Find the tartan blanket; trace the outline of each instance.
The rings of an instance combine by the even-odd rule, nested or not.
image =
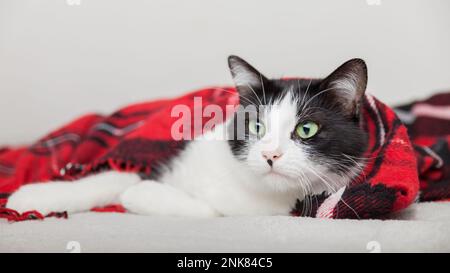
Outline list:
[[[72,181],[87,175],[107,170],[135,172],[144,177],[151,177],[157,170],[156,166],[176,155],[185,144],[183,140],[174,140],[171,136],[171,127],[179,118],[171,115],[174,105],[185,105],[194,111],[194,98],[201,98],[202,107],[213,104],[218,105],[226,112],[226,105],[238,105],[238,96],[234,87],[213,87],[195,91],[177,98],[152,101],[128,106],[109,115],[87,114],[50,133],[29,146],[0,148],[0,218],[17,221],[50,217],[68,217],[66,212],[54,212],[48,215],[43,215],[36,211],[21,213],[5,208],[9,196],[22,185],[36,182],[55,181]],[[306,216],[328,218],[381,218],[392,212],[405,208],[415,201],[432,201],[450,199],[450,154],[449,150],[450,136],[450,93],[436,95],[426,101],[419,101],[396,108],[398,117],[393,110],[370,95],[366,95],[363,105],[363,125],[369,136],[369,145],[364,157],[368,159],[362,172],[349,186],[331,194],[325,193],[299,200],[292,210],[292,216]],[[113,204],[104,208],[92,208],[96,211],[106,211],[125,212],[120,205]],[[195,135],[195,120],[193,115],[191,132]],[[203,125],[211,118],[202,116]]]

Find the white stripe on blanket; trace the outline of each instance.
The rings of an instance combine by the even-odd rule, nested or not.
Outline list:
[[[423,116],[435,118],[442,119],[450,120],[450,106],[438,106],[421,103],[420,103],[413,106],[411,112],[416,116]]]

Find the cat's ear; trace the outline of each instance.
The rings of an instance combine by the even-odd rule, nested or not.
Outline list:
[[[333,99],[337,100],[337,101],[348,114],[354,117],[358,117],[360,112],[361,103],[366,89],[368,76],[367,75],[367,67],[365,62],[361,59],[351,59],[343,64],[322,81],[320,88],[320,90],[328,95],[332,95]],[[331,91],[324,91],[329,90]]]
[[[252,66],[244,60],[237,56],[232,55],[228,57],[228,62],[231,73],[236,87],[238,91],[241,96],[249,98],[253,96],[263,96],[262,92],[264,92],[264,86],[268,84],[268,79]]]

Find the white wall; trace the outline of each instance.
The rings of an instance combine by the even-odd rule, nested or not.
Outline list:
[[[270,76],[324,76],[342,62],[353,57],[363,57],[369,64],[369,90],[384,101],[391,103],[423,97],[435,91],[450,89],[450,0],[352,0],[344,1],[328,0],[303,1],[223,0],[155,0],[151,1],[81,0],[81,5],[69,6],[66,1],[75,2],[79,0],[0,0],[0,143],[17,143],[29,141],[87,111],[110,111],[124,104],[157,97],[177,95],[189,90],[209,85],[231,83],[225,57],[231,53],[241,55]],[[381,1],[381,5],[368,5],[367,1],[374,2]]]

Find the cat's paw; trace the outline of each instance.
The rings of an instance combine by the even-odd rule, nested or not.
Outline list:
[[[51,212],[61,212],[65,211],[72,213],[87,211],[95,207],[104,206],[117,203],[119,195],[128,188],[140,182],[139,176],[133,173],[123,173],[110,171],[85,177],[79,180],[71,182],[59,182],[35,183],[23,186],[9,197],[6,207],[21,212],[36,210],[45,215]]]
[[[27,185],[23,186],[17,191],[12,194],[8,199],[6,206],[6,208],[12,209],[17,211],[21,213],[29,211],[37,211],[44,216],[52,212],[60,212],[60,202],[57,200],[55,200],[55,193],[47,188],[42,186],[41,184],[34,184],[32,185]]]
[[[213,217],[220,216],[220,214],[205,203],[203,201],[195,199],[183,192],[169,185],[162,184],[154,181],[147,182],[143,182],[131,187],[122,194],[120,198],[122,205],[130,212],[142,215],[182,216],[201,217]]]

